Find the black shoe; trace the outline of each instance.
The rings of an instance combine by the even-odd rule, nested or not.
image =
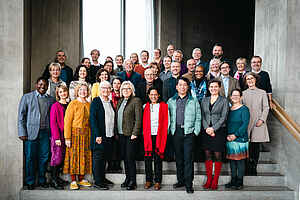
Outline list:
[[[104,182],[103,180],[104,184],[110,185],[114,185],[115,184],[111,181],[105,178],[104,177]]]
[[[178,182],[174,184],[173,183],[173,188],[175,189],[178,188],[183,187],[186,185],[184,183]]]
[[[34,184],[28,184],[27,187],[28,190],[34,190],[35,188]]]
[[[237,179],[237,181],[234,188],[235,190],[239,190],[243,189],[243,178],[241,179]]]
[[[100,184],[94,184],[94,187],[100,190],[109,190],[109,187],[104,183]]]
[[[46,182],[44,183],[40,183],[39,186],[43,188],[48,188],[49,186],[50,185]]]
[[[121,184],[121,188],[126,188],[128,186],[129,182],[128,178],[127,180],[126,178],[125,181]]]
[[[186,190],[186,192],[190,194],[194,193],[194,191],[193,187],[187,187]]]
[[[236,185],[236,178],[231,178],[231,181],[229,183],[225,184],[225,188],[230,189],[228,188],[232,188],[233,189]]]
[[[56,189],[60,190],[64,189],[63,185],[58,182],[58,181],[53,179],[50,185],[52,185],[50,186]]]
[[[65,186],[69,185],[71,183],[68,181],[66,181],[59,177],[57,177],[57,182],[62,185]]]
[[[126,189],[129,190],[135,190],[137,186],[136,183],[131,182],[127,185]]]

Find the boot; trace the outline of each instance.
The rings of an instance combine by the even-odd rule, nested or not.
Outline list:
[[[213,163],[212,160],[207,160],[206,162],[205,160],[206,174],[207,178],[206,182],[203,186],[203,188],[207,189],[211,187],[212,177],[212,167]]]
[[[52,180],[51,183],[51,187],[55,188],[56,189],[64,189],[62,183],[61,185],[58,181],[58,168],[56,166],[52,166],[51,169],[51,176]]]
[[[221,170],[222,166],[222,162],[215,162],[215,170],[214,177],[212,182],[211,187],[212,190],[216,190],[218,187],[218,183],[219,177]]]

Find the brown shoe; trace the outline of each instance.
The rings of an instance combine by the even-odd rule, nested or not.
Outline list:
[[[150,182],[147,181],[144,186],[145,189],[149,189],[153,184],[154,183]]]
[[[154,188],[156,190],[160,190],[161,188],[161,184],[159,183],[155,183]]]

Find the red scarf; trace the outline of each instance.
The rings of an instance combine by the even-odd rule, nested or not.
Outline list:
[[[116,109],[118,101],[119,101],[120,97],[119,95],[118,97],[114,91],[110,94],[112,94],[112,100],[114,109]]]
[[[168,128],[168,106],[165,102],[161,102],[159,108],[159,118],[158,129],[156,138],[155,153],[160,156],[161,159],[163,159],[166,144]],[[150,115],[151,117],[150,108],[150,103],[148,102],[145,107],[144,109],[143,118],[143,128],[144,144],[145,156],[151,156],[152,154],[152,148],[151,127],[151,122]]]

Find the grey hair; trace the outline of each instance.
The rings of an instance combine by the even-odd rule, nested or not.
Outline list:
[[[111,89],[112,87],[112,86],[110,82],[108,81],[101,81],[99,84],[99,90],[100,92],[100,88],[104,86],[104,85],[108,85]]]
[[[214,61],[218,61],[220,66],[221,64],[222,63],[220,59],[214,58],[212,60],[211,58],[209,65],[211,65]]]
[[[194,48],[192,52],[193,55],[195,52],[196,51],[200,51],[202,53],[201,49],[199,48]]]
[[[124,81],[121,86],[120,89],[120,96],[123,97],[122,91],[125,85],[129,85],[130,89],[131,87],[132,92],[132,96],[135,96],[135,88],[131,81]]]

